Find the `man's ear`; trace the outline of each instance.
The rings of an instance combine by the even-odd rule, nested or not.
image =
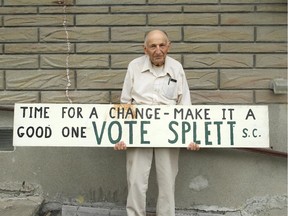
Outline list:
[[[171,48],[171,42],[169,40],[168,45],[168,52]]]
[[[143,45],[143,49],[145,54],[147,54],[147,49],[145,45]]]

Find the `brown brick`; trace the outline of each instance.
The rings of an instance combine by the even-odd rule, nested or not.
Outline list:
[[[234,13],[230,14],[221,14],[221,24],[226,25],[283,25],[287,23],[286,18],[286,14],[284,13]]]
[[[68,60],[69,64],[68,63],[69,68],[108,68],[109,64],[108,57],[108,55],[90,55],[72,54],[74,55],[70,55]],[[66,65],[67,55],[54,55],[50,54],[52,55],[42,55],[41,58],[41,68],[66,68]]]
[[[181,28],[179,27],[164,27],[160,26],[162,27],[132,27],[134,28],[128,27],[112,27],[111,30],[111,40],[114,41],[127,41],[132,42],[130,41],[137,42],[143,42],[145,33],[146,32],[153,29],[159,28],[167,32],[169,38],[172,42],[175,41],[180,41],[182,38],[181,32]]]
[[[37,33],[37,29],[35,28],[2,28],[0,32],[0,42],[37,42],[38,40]]]
[[[109,7],[105,6],[69,6],[65,8],[65,12],[63,7],[59,7],[40,7],[39,9],[39,13],[43,14],[60,13],[73,14],[82,14],[91,13],[95,14],[100,13],[108,13],[109,11]]]
[[[217,4],[218,2],[218,0],[192,0],[194,1],[188,0],[148,0],[148,3],[151,4],[192,4],[190,3],[197,4],[214,4],[212,3]]]
[[[110,102],[110,95],[109,91],[102,91],[104,90],[98,91],[70,91],[72,90],[68,91],[68,96],[66,95],[66,91],[42,91],[41,94],[41,102],[44,103],[69,103],[69,102],[68,98],[68,97],[69,97],[72,101],[74,103],[103,104],[111,103]]]
[[[221,13],[228,12],[253,12],[254,10],[254,5],[208,5],[205,4],[201,5],[184,5],[183,8],[184,12],[198,12],[196,13],[203,12],[208,13],[213,12],[217,12]]]
[[[117,69],[119,68],[126,69],[130,61],[136,58],[141,56],[142,55],[144,54],[137,54],[139,55],[133,54],[126,54],[128,55],[118,54],[120,55],[114,54],[116,55],[111,55],[111,68],[117,68]]]
[[[256,55],[256,67],[266,67],[283,68],[287,68],[287,55],[281,54],[260,54]]]
[[[21,44],[6,44],[5,47],[5,53],[10,53],[8,54],[17,53],[61,53],[67,53],[68,51],[68,47],[66,43],[53,44],[49,43],[50,44],[44,43],[28,43],[23,44],[19,43]],[[70,46],[70,52],[74,52],[74,46]]]
[[[268,27],[257,27],[257,41],[281,41],[286,42],[287,40],[287,27],[285,26],[279,26],[271,27],[266,26]]]
[[[126,73],[126,70],[83,70],[79,71],[78,69],[77,74],[77,88],[80,89],[121,89],[123,85],[124,78]]]
[[[40,28],[40,39],[41,41],[50,42],[57,42],[61,41],[66,42],[67,38],[67,32],[68,34],[68,38],[70,42],[77,42],[108,41],[109,39],[109,29],[106,27],[68,27],[66,32],[64,28],[51,28],[47,27],[49,28]]]
[[[287,94],[279,94],[275,95],[273,92],[273,90],[256,90],[255,93],[256,103],[266,104],[275,103],[282,103],[287,104]]]
[[[0,14],[4,15],[5,14],[36,14],[37,12],[37,8],[35,7],[0,7]]]
[[[217,25],[218,23],[218,15],[213,13],[209,14],[200,14],[202,13],[196,14],[178,14],[172,13],[167,16],[167,14],[149,14],[148,17],[148,24],[151,25],[196,25],[194,24],[201,25]]]
[[[199,54],[195,55],[191,54],[186,54],[188,55],[184,55],[184,67],[187,68],[191,68],[189,67],[196,68],[231,68],[235,67],[240,68],[249,68],[253,66],[253,57],[252,55],[234,54]]]
[[[271,80],[275,78],[287,78],[287,0],[220,0],[100,0],[66,0],[67,7],[56,1],[40,0],[36,1],[28,0],[0,0],[0,24],[2,28],[0,32],[0,90],[11,96],[0,99],[0,104],[11,103],[22,100],[30,102],[39,102],[40,90],[43,101],[69,103],[65,91],[67,85],[66,68],[69,67],[69,74],[72,84],[69,88],[69,92],[74,102],[93,103],[119,103],[121,90],[128,63],[136,57],[143,55],[143,40],[145,31],[161,28],[167,32],[172,43],[169,55],[183,63],[189,86],[192,92],[193,103],[212,103],[245,104],[256,103],[284,103],[282,97],[272,94],[269,85]],[[66,15],[68,20],[66,32],[63,23]]]
[[[0,91],[0,104],[10,105],[10,104],[14,105],[14,103],[35,103],[39,102],[39,99],[38,92],[28,91],[24,91],[18,90],[20,91]]]
[[[208,26],[204,27],[184,27],[184,40],[187,41],[239,41],[253,41],[254,39],[254,28],[252,27],[215,27]]]
[[[119,104],[120,103],[121,91],[111,91],[111,103],[115,104]]]
[[[111,8],[111,12],[114,13],[159,13],[170,12],[168,13],[175,12],[182,12],[182,6],[174,5],[169,6],[169,5],[162,6],[160,5],[153,5],[145,6],[145,5],[140,7],[138,6],[129,6],[125,5],[127,6],[112,6]]]
[[[76,5],[110,5],[119,4],[119,0],[76,0]],[[135,0],[137,1],[129,0],[121,0],[121,4],[125,4],[129,5],[130,4],[145,4],[146,2],[146,0]]]
[[[221,70],[220,75],[220,88],[223,89],[270,89],[270,83],[273,79],[278,78],[287,78],[286,71],[285,69],[245,69],[247,70],[239,69],[229,69],[227,70]]]
[[[241,3],[244,4],[252,4],[259,3],[257,4],[262,3],[266,3],[270,4],[272,1],[270,0],[241,0]],[[239,4],[239,0],[221,0],[221,3],[235,4]],[[273,0],[273,4],[274,3],[284,3],[287,1],[285,0]]]
[[[4,16],[4,25],[7,26],[63,26],[63,15],[16,15],[10,16],[12,15],[6,15],[8,16]],[[74,24],[73,17],[74,16],[68,15],[67,16],[67,25],[72,25]]]
[[[140,54],[144,53],[143,46],[143,44],[141,43],[92,43],[94,44],[88,43],[78,43],[76,46],[77,53],[107,53],[112,54],[119,53],[140,53]]]
[[[45,5],[58,5],[57,1],[38,0],[37,1],[27,0],[3,0],[5,6],[8,5],[22,6],[25,5],[40,5],[38,6]],[[73,4],[73,0],[65,0],[65,4],[68,5],[69,5]]]
[[[221,53],[225,52],[242,53],[265,53],[269,52],[273,53],[286,53],[287,49],[287,44],[281,43],[225,43],[221,44]]]
[[[2,71],[0,71],[0,89],[4,89],[4,72]]]
[[[287,8],[285,4],[284,5],[278,4],[280,5],[274,5],[268,4],[270,5],[258,5],[256,6],[256,10],[260,12],[260,11],[263,12],[286,12],[287,10]],[[287,2],[286,3],[287,5]]]
[[[190,89],[217,89],[218,85],[218,74],[216,69],[212,70],[185,70],[185,72],[188,83]]]
[[[0,55],[0,64],[2,69],[16,69],[33,68],[37,68],[38,66],[38,56],[36,55]]]
[[[218,44],[216,43],[176,43],[178,42],[174,43],[172,42],[171,46],[170,53],[177,53],[181,54],[186,53],[205,53],[210,52],[210,53],[214,52],[218,52]]]
[[[19,89],[28,90],[47,89],[51,90],[56,89],[65,89],[67,85],[67,81],[66,72],[65,70],[60,71],[38,70],[28,70],[24,71],[20,70],[12,71],[14,70],[10,71],[6,71],[6,86],[7,90],[14,90]],[[71,84],[70,88],[74,88],[74,73],[72,70],[70,74],[69,73]]]
[[[227,90],[221,91],[209,90],[205,91],[203,90],[201,91],[192,91],[191,94],[191,98],[192,104],[252,104],[253,102],[253,91],[244,90],[240,91],[227,91]]]
[[[96,14],[98,15],[92,14],[94,15],[80,15],[76,16],[76,25],[103,25],[107,26],[112,25],[145,25],[146,23],[146,19],[145,15],[140,14],[134,15],[136,14],[113,14],[115,15],[107,14]]]

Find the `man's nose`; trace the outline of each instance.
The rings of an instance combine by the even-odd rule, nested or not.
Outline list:
[[[161,52],[160,46],[158,44],[156,47],[156,52],[159,53]]]

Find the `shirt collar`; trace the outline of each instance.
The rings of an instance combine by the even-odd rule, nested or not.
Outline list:
[[[151,71],[152,67],[152,64],[150,60],[148,55],[145,55],[145,58],[142,70],[140,71],[143,72]]]
[[[146,71],[152,72],[152,68],[153,68],[152,64],[148,55],[145,55],[145,59],[142,70],[141,69],[142,74],[144,72],[148,72]],[[166,73],[167,59],[167,55],[165,61],[165,62],[163,70],[165,73],[166,75],[167,71]]]

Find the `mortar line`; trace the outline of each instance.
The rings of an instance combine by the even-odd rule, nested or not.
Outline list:
[[[69,94],[69,87],[71,86],[70,71],[70,56],[71,46],[70,42],[69,35],[67,27],[67,20],[66,5],[66,1],[64,1],[63,8],[63,26],[65,33],[66,37],[67,51],[66,62],[65,60],[66,66],[66,79],[67,81],[65,94],[67,99],[70,102],[68,103],[72,103],[72,101]]]

